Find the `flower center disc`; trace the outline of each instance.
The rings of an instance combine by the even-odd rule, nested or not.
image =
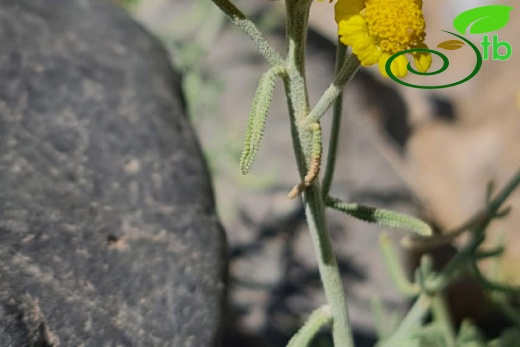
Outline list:
[[[420,6],[416,0],[367,0],[363,15],[367,23],[368,31],[369,35],[373,37],[382,50],[393,54],[404,50],[412,48],[424,41],[425,35],[425,23],[422,11]]]

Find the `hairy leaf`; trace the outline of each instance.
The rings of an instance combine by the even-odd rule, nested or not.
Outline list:
[[[276,80],[276,77],[284,73],[284,68],[281,66],[276,66],[267,71],[260,80],[251,108],[245,140],[244,146],[240,160],[241,171],[244,175],[249,172],[260,146],[260,143],[265,129],[266,121],[270,105],[271,105],[272,97]]]
[[[360,220],[371,223],[375,223],[384,227],[397,228],[415,232],[422,236],[430,236],[433,234],[430,226],[424,222],[416,218],[392,211],[361,205],[354,203],[347,203],[335,198],[329,198],[326,202],[328,206],[345,213]]]

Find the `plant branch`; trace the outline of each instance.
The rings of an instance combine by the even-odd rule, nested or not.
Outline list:
[[[285,85],[291,122],[294,152],[297,160],[300,179],[303,181],[311,165],[313,150],[312,131],[309,123],[303,122],[308,118],[309,110],[309,102],[305,74],[305,49],[307,34],[307,22],[311,0],[286,0],[287,13],[288,49],[286,64],[287,77]],[[319,182],[315,182],[305,189],[303,196],[306,216],[318,263],[319,270],[327,301],[332,313],[333,321],[332,332],[334,345],[338,347],[354,347],[351,327],[348,315],[346,299],[338,265],[334,254],[326,222],[325,209]]]
[[[340,128],[341,128],[341,122],[343,106],[343,94],[342,88],[333,105],[333,116],[330,135],[326,166],[322,183],[322,192],[324,200],[329,195],[335,169]],[[338,40],[336,51],[336,62],[335,73],[338,74],[344,64],[347,51],[347,47]]]
[[[490,202],[487,207],[487,212],[484,219],[483,217],[479,223],[472,231],[472,240],[460,251],[449,262],[432,282],[433,288],[440,290],[445,287],[456,274],[460,272],[461,264],[467,265],[470,259],[485,239],[485,230],[498,211],[509,196],[520,184],[520,169],[511,179],[497,196],[497,197]]]
[[[402,293],[407,296],[415,296],[420,293],[420,289],[417,284],[411,283],[405,274],[403,268],[390,239],[387,233],[383,233],[380,237],[380,247],[390,276],[393,280],[396,285],[398,290]]]
[[[471,272],[474,276],[482,288],[491,291],[503,292],[505,293],[519,295],[520,293],[520,287],[514,287],[505,285],[488,280],[484,275],[478,265],[475,258],[469,261],[469,267]]]
[[[309,346],[313,339],[322,327],[328,325],[332,322],[332,318],[330,308],[326,305],[316,310],[311,314],[306,322],[299,330],[291,339],[286,347],[305,347]]]
[[[347,303],[341,278],[336,258],[334,254],[327,226],[325,220],[325,207],[321,198],[321,191],[317,183],[305,190],[304,195],[305,208],[310,231],[317,256],[320,273],[328,304],[331,308],[333,319],[333,334],[334,346],[349,347],[354,347],[350,321],[347,309]]]
[[[268,42],[264,35],[260,32],[254,23],[250,20],[233,4],[228,0],[212,0],[229,18],[231,22],[243,30],[251,39],[259,51],[272,66],[276,66],[283,65],[283,59]]]
[[[410,310],[393,335],[387,340],[382,343],[380,347],[400,347],[403,345],[402,340],[411,335],[411,331],[412,332],[420,327],[424,318],[429,311],[431,307],[431,298],[425,294],[421,294],[417,299]]]
[[[332,105],[336,99],[340,96],[343,91],[344,86],[351,80],[360,67],[360,62],[354,54],[350,54],[346,60],[345,60],[343,65],[332,84],[327,89],[317,103],[309,115],[307,120],[308,124],[317,122]]]
[[[452,320],[449,313],[445,300],[441,293],[439,291],[432,299],[432,310],[435,320],[439,325],[441,327],[443,336],[446,343],[445,347],[457,347],[456,342],[455,332],[453,326]]]

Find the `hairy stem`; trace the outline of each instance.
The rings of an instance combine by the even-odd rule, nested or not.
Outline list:
[[[441,292],[438,292],[432,299],[432,310],[435,320],[440,324],[446,345],[446,347],[456,347],[456,341],[455,332],[453,326],[452,320],[444,298]]]
[[[326,166],[322,185],[323,187],[323,198],[327,198],[329,194],[335,168],[337,149],[341,124],[341,120],[343,105],[343,93],[340,92],[334,102],[333,109],[333,116],[330,135]],[[344,63],[347,51],[347,47],[338,41],[336,55],[336,74],[338,74]]]
[[[268,42],[262,33],[258,29],[253,22],[246,17],[237,7],[228,0],[212,0],[228,17],[231,21],[234,24],[243,30],[251,39],[259,51],[272,66],[278,66],[283,64],[283,60],[281,57]]]
[[[304,191],[305,210],[311,235],[317,256],[321,279],[323,284],[327,301],[331,308],[333,319],[333,327],[332,331],[333,335],[334,346],[340,347],[354,347],[353,340],[347,308],[347,303],[341,278],[336,258],[334,254],[330,237],[325,218],[325,207],[322,200],[321,190],[318,184],[315,184]]]
[[[419,294],[420,290],[417,284],[410,282],[405,273],[402,266],[396,251],[393,246],[388,234],[384,233],[380,237],[380,246],[387,269],[390,276],[393,280],[396,285],[398,290],[402,293],[407,296],[415,296]]]
[[[287,77],[285,84],[289,109],[295,154],[297,160],[300,177],[302,181],[310,168],[313,150],[312,141],[312,132],[307,121],[309,113],[309,103],[305,77],[305,45],[307,33],[307,21],[311,0],[286,0],[287,11],[288,49],[286,64]],[[344,291],[338,266],[334,255],[330,238],[326,223],[325,208],[321,190],[317,181],[306,188],[303,194],[306,216],[318,261],[320,274],[328,304],[331,309],[333,321],[332,332],[335,347],[354,347]]]
[[[333,82],[327,89],[321,97],[316,105],[311,112],[307,120],[309,124],[317,122],[332,105],[341,94],[345,85],[351,80],[360,67],[360,63],[355,55],[351,54],[344,62],[336,76],[335,80]]]
[[[297,333],[292,337],[287,346],[288,347],[305,347],[309,346],[313,339],[322,327],[330,324],[332,320],[329,306],[322,306],[311,314],[307,321]]]
[[[422,321],[429,311],[431,307],[431,298],[425,294],[421,294],[416,300],[412,307],[393,335],[381,345],[378,344],[378,346],[383,347],[399,347],[403,344],[403,340],[411,335],[411,333],[417,329],[422,325]]]

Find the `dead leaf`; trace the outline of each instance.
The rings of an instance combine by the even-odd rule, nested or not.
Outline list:
[[[455,50],[460,48],[466,44],[462,41],[458,40],[448,40],[443,42],[442,42],[436,47],[448,50]]]

